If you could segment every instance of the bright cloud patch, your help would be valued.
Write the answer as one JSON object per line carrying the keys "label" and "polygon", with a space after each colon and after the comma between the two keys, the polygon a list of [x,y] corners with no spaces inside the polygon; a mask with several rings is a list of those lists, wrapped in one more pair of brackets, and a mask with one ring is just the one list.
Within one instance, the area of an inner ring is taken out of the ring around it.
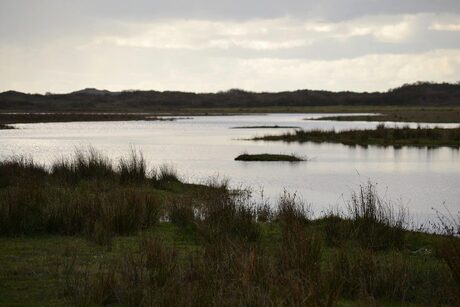
{"label": "bright cloud patch", "polygon": [[[65,12],[73,12],[69,16],[56,14],[46,18],[46,12],[24,14],[27,18],[19,22],[10,14],[0,13],[0,57],[0,91],[11,89],[34,92],[66,92],[85,87],[98,87],[112,90],[144,89],[200,91],[217,91],[235,87],[259,91],[277,91],[304,88],[366,91],[383,90],[419,80],[457,82],[460,78],[460,41],[457,36],[460,29],[460,12],[434,9],[430,12],[431,1],[425,1],[424,10],[412,10],[408,7],[398,11],[389,6],[384,10],[378,10],[384,3],[375,1],[376,7],[344,16],[329,16],[324,8],[350,6],[338,1],[323,6],[317,1],[304,8],[302,1],[295,2],[304,12],[285,11],[275,14],[219,18],[220,15],[206,16],[198,12],[186,18],[180,14],[158,16],[140,15],[136,18],[125,18],[110,11],[109,7],[99,16],[96,11],[78,11],[78,2],[66,2]],[[14,35],[13,30],[18,31],[21,35]]]}

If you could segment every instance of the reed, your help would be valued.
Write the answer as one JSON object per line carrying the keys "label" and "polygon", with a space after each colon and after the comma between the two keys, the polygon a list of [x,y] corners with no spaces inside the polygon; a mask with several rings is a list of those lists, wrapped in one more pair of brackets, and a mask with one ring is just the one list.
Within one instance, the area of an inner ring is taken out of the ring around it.
{"label": "reed", "polygon": [[439,147],[441,146],[460,147],[460,128],[423,128],[419,126],[418,128],[402,127],[387,127],[380,123],[375,130],[358,130],[354,129],[342,131],[310,130],[298,130],[279,135],[268,135],[254,138],[251,140],[274,141],[297,142],[314,142],[321,143],[325,142],[334,143],[340,143],[346,145],[355,145],[366,146],[370,145],[387,146],[396,146]]}

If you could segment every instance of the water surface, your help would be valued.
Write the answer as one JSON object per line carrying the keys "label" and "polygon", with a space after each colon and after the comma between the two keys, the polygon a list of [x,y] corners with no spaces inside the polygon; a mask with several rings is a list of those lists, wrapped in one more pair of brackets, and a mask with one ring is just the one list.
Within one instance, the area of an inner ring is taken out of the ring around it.
{"label": "water surface", "polygon": [[[347,122],[303,120],[307,118],[315,118],[337,114],[270,114],[265,115],[214,116],[200,116],[189,119],[173,121],[84,122],[21,124],[14,125],[21,129],[0,131],[0,158],[18,154],[31,155],[37,161],[47,163],[57,158],[73,154],[75,147],[92,145],[114,159],[128,154],[131,145],[141,150],[152,166],[164,163],[173,164],[184,179],[193,182],[202,182],[214,176],[229,178],[232,186],[252,187],[255,193],[263,189],[265,198],[275,201],[284,190],[295,192],[318,213],[328,207],[344,207],[350,193],[369,180],[377,183],[380,192],[385,198],[407,206],[418,221],[434,215],[432,207],[443,209],[443,204],[455,213],[460,209],[460,150],[443,147],[436,149],[405,147],[398,149],[391,147],[353,147],[337,144],[258,142],[243,140],[258,135],[283,133],[294,129],[229,129],[238,126],[261,126],[265,125],[298,126],[307,129],[317,128],[342,130],[351,128],[374,129],[379,122]],[[296,163],[276,162],[251,162],[233,161],[241,153],[255,154],[260,153],[288,154],[293,153],[310,158],[309,162]],[[453,127],[459,126],[454,124],[436,124],[436,126]],[[401,125],[406,123],[387,123],[388,126]]]}

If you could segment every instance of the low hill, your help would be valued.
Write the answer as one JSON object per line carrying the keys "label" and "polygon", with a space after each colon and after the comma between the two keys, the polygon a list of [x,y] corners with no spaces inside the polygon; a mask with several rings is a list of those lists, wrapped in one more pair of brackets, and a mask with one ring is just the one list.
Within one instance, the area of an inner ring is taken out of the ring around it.
{"label": "low hill", "polygon": [[82,112],[101,111],[143,111],[174,110],[186,108],[238,108],[281,107],[339,106],[460,106],[460,84],[418,82],[413,84],[409,84],[384,92],[335,92],[315,90],[301,90],[272,93],[266,92],[252,92],[235,89],[214,93],[200,93],[169,91],[134,91],[112,92],[90,88],[66,94],[28,94],[12,91],[0,93],[0,111],[22,111],[27,112],[42,111],[78,111]]}

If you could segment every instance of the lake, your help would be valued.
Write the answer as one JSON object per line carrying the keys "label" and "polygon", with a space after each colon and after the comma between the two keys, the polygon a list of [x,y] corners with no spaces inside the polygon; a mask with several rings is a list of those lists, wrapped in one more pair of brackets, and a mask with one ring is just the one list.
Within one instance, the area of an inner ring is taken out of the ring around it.
{"label": "lake", "polygon": [[[257,135],[282,133],[294,129],[230,129],[237,126],[258,126],[265,125],[296,126],[306,129],[333,129],[340,130],[352,128],[374,129],[379,122],[341,122],[321,120],[304,120],[340,114],[269,114],[264,115],[213,116],[201,116],[173,121],[80,122],[56,123],[16,124],[17,130],[0,130],[0,159],[16,154],[31,156],[38,162],[48,163],[56,158],[71,155],[77,147],[92,146],[114,159],[128,154],[131,147],[141,150],[152,167],[166,163],[174,166],[185,181],[198,183],[205,182],[211,177],[228,178],[232,187],[251,187],[256,197],[260,197],[261,189],[265,198],[273,202],[286,190],[292,193],[296,192],[317,214],[330,207],[344,207],[351,193],[370,180],[377,184],[379,192],[385,199],[407,207],[414,218],[419,222],[435,217],[432,207],[445,211],[444,206],[456,213],[460,208],[460,150],[445,147],[436,149],[405,147],[398,149],[391,147],[352,147],[339,144],[331,144],[267,142],[257,142],[245,140]],[[277,162],[240,162],[233,159],[241,153],[260,153],[289,154],[293,153],[309,158],[308,162],[295,163]],[[435,124],[444,127],[457,127],[459,124]],[[389,126],[400,125],[405,123],[385,123]]]}

